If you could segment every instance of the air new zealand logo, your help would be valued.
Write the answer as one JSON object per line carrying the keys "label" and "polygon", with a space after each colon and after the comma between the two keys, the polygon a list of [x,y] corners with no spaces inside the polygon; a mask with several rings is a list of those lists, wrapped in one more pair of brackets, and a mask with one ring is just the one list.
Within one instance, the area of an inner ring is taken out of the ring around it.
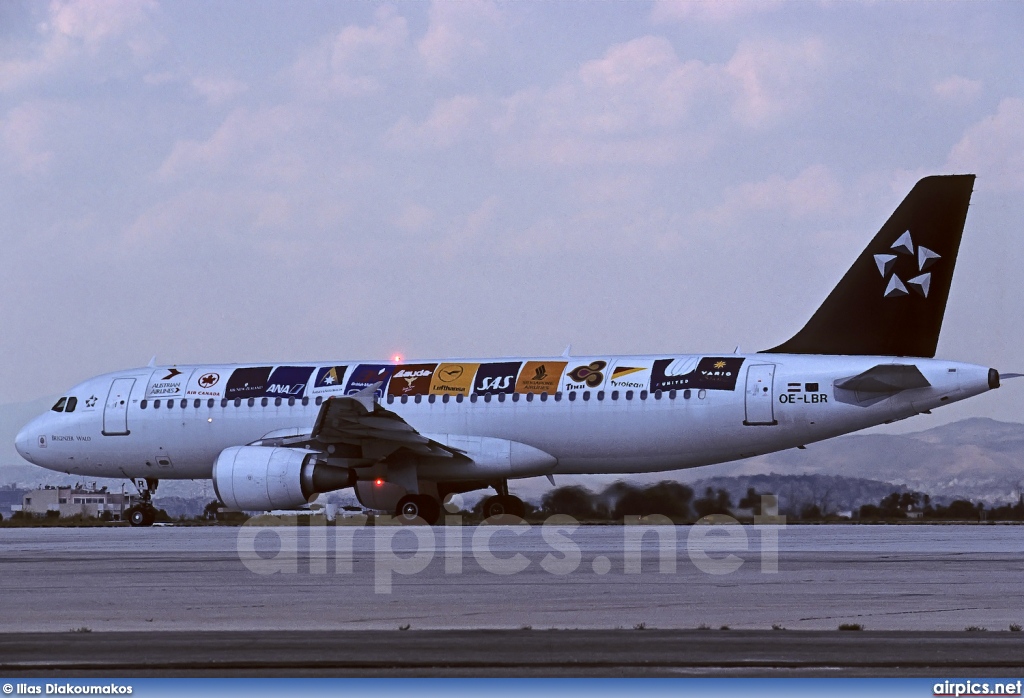
{"label": "air new zealand logo", "polygon": [[[910,231],[906,230],[890,247],[896,254],[875,254],[874,259],[880,273],[887,283],[883,294],[885,298],[897,298],[907,296],[912,290],[927,299],[930,289],[931,273],[926,271],[941,257],[938,253],[919,245],[915,248]],[[904,282],[894,269],[900,259],[908,256],[916,261],[916,275]]]}

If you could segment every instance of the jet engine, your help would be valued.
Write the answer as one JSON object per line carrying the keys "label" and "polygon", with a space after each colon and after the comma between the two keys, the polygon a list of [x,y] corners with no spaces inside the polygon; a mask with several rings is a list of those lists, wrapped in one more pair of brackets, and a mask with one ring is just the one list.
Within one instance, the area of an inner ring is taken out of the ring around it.
{"label": "jet engine", "polygon": [[313,499],[317,494],[353,486],[356,480],[355,472],[351,469],[331,466],[319,461],[317,452],[301,449],[278,447],[241,446],[224,449],[214,463],[212,478],[215,490],[221,501],[229,508],[236,510],[263,511],[275,509],[292,509],[300,507]]}

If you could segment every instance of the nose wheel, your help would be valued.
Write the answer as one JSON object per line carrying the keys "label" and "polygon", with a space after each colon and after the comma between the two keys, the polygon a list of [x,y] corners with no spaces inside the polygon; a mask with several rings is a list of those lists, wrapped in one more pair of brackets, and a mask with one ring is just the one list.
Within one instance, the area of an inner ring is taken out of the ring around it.
{"label": "nose wheel", "polygon": [[485,518],[508,516],[523,518],[525,511],[525,507],[523,501],[517,497],[507,494],[500,494],[488,498],[484,501],[482,509]]}
{"label": "nose wheel", "polygon": [[141,501],[124,512],[124,516],[132,527],[145,527],[152,526],[156,517],[156,509],[152,503],[152,494],[158,486],[158,479],[140,479],[132,480],[139,492]]}

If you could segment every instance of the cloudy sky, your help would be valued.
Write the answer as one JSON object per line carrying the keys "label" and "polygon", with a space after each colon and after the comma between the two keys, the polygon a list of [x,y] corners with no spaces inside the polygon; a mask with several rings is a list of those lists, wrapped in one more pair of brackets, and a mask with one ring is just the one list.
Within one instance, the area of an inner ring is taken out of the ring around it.
{"label": "cloudy sky", "polygon": [[[769,2],[432,3],[64,1],[0,3],[0,403],[20,402],[54,394],[93,374],[146,363],[155,353],[161,363],[351,358],[559,354],[570,341],[578,354],[756,350],[776,345],[799,329],[920,175],[973,172],[978,178],[938,355],[1024,371],[1024,41],[1024,3]],[[1022,421],[1024,383],[948,410],[949,417],[980,415]]]}

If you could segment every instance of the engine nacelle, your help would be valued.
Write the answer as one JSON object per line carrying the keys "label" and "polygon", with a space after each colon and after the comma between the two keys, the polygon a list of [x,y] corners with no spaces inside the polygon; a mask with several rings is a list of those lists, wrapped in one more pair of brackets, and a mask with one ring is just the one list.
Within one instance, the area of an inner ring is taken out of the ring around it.
{"label": "engine nacelle", "polygon": [[263,511],[275,509],[293,509],[303,506],[318,494],[352,486],[357,478],[351,469],[334,467],[318,461],[318,454],[308,450],[278,447],[240,446],[228,448],[221,452],[214,464],[212,478],[215,490],[221,501],[230,509]]}

